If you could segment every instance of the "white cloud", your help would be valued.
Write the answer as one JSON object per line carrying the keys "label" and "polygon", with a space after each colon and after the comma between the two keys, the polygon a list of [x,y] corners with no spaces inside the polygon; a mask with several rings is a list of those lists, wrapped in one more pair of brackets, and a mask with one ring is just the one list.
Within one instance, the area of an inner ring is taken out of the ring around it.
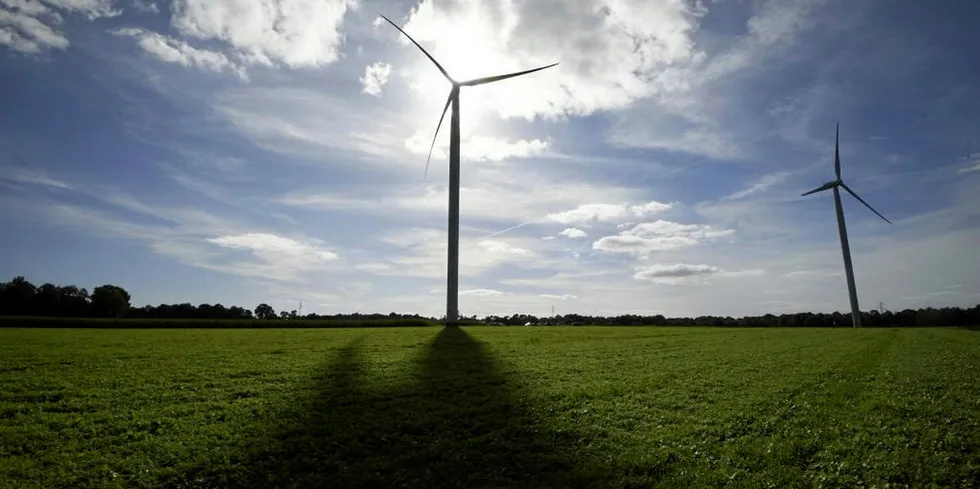
{"label": "white cloud", "polygon": [[267,233],[246,233],[237,235],[229,235],[206,239],[210,242],[224,247],[250,250],[259,255],[267,254],[274,259],[285,255],[292,256],[310,256],[320,260],[330,261],[339,258],[336,253],[288,238]]}
{"label": "white cloud", "polygon": [[[100,210],[86,205],[60,202],[61,195],[46,196],[30,192],[30,200],[9,196],[4,206],[15,206],[21,210],[20,215],[33,221],[41,218],[53,221],[59,226],[75,228],[101,236],[134,240],[142,243],[152,252],[172,259],[179,263],[224,274],[246,277],[261,282],[274,281],[281,284],[306,285],[311,278],[325,270],[338,277],[347,271],[340,256],[317,239],[289,238],[269,231],[256,231],[236,219],[225,218],[193,207],[172,207],[163,202],[148,202],[108,187],[93,187],[56,181],[42,183],[69,190],[79,196],[100,201]],[[19,180],[38,180],[32,177]]]}
{"label": "white cloud", "polygon": [[[427,228],[408,228],[388,232],[379,238],[379,241],[396,247],[396,251],[381,253],[383,260],[376,256],[358,268],[375,275],[434,278],[445,278],[448,243],[446,230]],[[536,261],[541,262],[539,254],[524,246],[516,244],[517,240],[488,239],[476,240],[461,234],[460,245],[459,272],[462,277],[476,276],[493,269],[506,265],[515,267],[534,266]],[[536,240],[528,239],[523,241],[529,244]]]}
{"label": "white cloud", "polygon": [[725,200],[733,200],[743,198],[766,190],[773,186],[784,182],[790,174],[787,172],[777,172],[779,173],[770,174],[763,177],[757,182],[751,186],[747,188],[724,197]]}
{"label": "white cloud", "polygon": [[[485,136],[470,136],[461,140],[461,157],[468,160],[487,161],[501,161],[512,158],[525,158],[541,154],[549,147],[549,142],[537,139],[529,140],[522,139],[511,142],[500,138]],[[427,155],[432,143],[432,134],[419,130],[411,137],[405,140],[405,148],[414,154]],[[432,150],[434,159],[448,158],[449,141],[447,128],[443,127],[440,131],[440,136]]]}
{"label": "white cloud", "polygon": [[[637,196],[636,190],[595,182],[550,180],[547,186],[541,185],[540,179],[526,173],[520,168],[512,167],[500,172],[488,170],[479,174],[468,175],[467,184],[461,187],[460,200],[461,217],[498,223],[511,227],[515,222],[528,223],[562,222],[547,216],[563,209],[574,208],[579,202],[607,198],[634,200]],[[433,186],[425,188],[413,185],[385,188],[372,187],[372,197],[366,198],[364,191],[351,191],[347,195],[336,192],[299,192],[282,198],[281,202],[288,205],[344,211],[360,214],[391,215],[396,212],[419,218],[430,216],[444,216],[448,209],[448,192],[445,187]]]}
{"label": "white cloud", "polygon": [[[407,152],[402,142],[411,131],[407,126],[407,116],[384,104],[370,110],[357,98],[317,90],[296,88],[243,86],[223,91],[211,102],[211,108],[230,123],[236,129],[264,149],[296,157],[284,160],[293,163],[326,163],[333,166],[373,164],[390,169],[405,165]],[[337,158],[338,151],[345,151],[349,157]]]}
{"label": "white cloud", "polygon": [[112,8],[116,0],[46,0],[42,2],[38,0],[0,0],[0,44],[12,50],[23,54],[38,55],[53,50],[66,50],[71,44],[66,35],[52,27],[65,22],[61,12],[80,15],[90,21],[102,18],[119,16],[123,11]]}
{"label": "white cloud", "polygon": [[572,239],[586,237],[587,233],[581,229],[573,228],[567,228],[562,231],[559,234],[567,237]]}
{"label": "white cloud", "polygon": [[157,33],[137,28],[123,28],[112,31],[112,35],[125,36],[136,38],[141,49],[159,59],[165,62],[179,64],[183,66],[203,69],[216,72],[232,71],[243,79],[248,79],[244,69],[232,62],[223,53],[195,48],[183,41],[167,37]]}
{"label": "white cloud", "polygon": [[527,255],[529,251],[509,244],[505,242],[493,240],[483,240],[478,242],[478,246],[485,251],[492,253],[498,253],[514,255]]}
{"label": "white cloud", "polygon": [[44,0],[45,3],[57,9],[84,15],[89,21],[101,18],[114,17],[118,16],[122,13],[121,9],[112,8],[117,0]]}
{"label": "white cloud", "polygon": [[583,230],[576,228],[567,228],[562,231],[559,234],[567,237],[571,239],[583,238],[587,236],[587,232]]}
{"label": "white cloud", "polygon": [[381,96],[382,88],[388,82],[391,71],[391,65],[383,62],[375,62],[365,68],[365,75],[359,79],[363,86],[362,92],[376,96]]}
{"label": "white cloud", "polygon": [[64,189],[69,189],[73,187],[62,181],[42,173],[24,169],[10,168],[0,168],[0,179],[23,183],[52,187]]}
{"label": "white cloud", "polygon": [[670,284],[683,283],[720,273],[721,269],[713,266],[700,264],[679,264],[674,265],[658,264],[651,265],[637,270],[633,277],[637,280]]}
{"label": "white cloud", "polygon": [[461,290],[457,293],[461,296],[480,296],[484,297],[493,296],[500,296],[505,294],[504,292],[494,289],[472,289],[470,290]]}
{"label": "white cloud", "polygon": [[630,218],[644,218],[671,208],[673,204],[666,204],[654,201],[636,205],[599,203],[595,204],[583,204],[573,209],[555,213],[547,214],[546,219],[563,224],[570,224],[577,223],[582,224],[595,221],[600,222],[613,222]]}
{"label": "white cloud", "polygon": [[158,6],[155,2],[146,0],[131,0],[131,4],[136,10],[147,13],[157,14],[161,12]]}
{"label": "white cloud", "polygon": [[539,294],[538,297],[546,299],[561,300],[563,301],[575,299],[579,298],[575,295],[569,294]]}
{"label": "white cloud", "polygon": [[843,275],[843,270],[823,269],[804,269],[800,270],[796,270],[785,273],[783,277],[791,279],[804,279],[835,277],[835,278]]}
{"label": "white cloud", "polygon": [[739,103],[741,94],[731,80],[757,74],[767,61],[787,52],[801,34],[824,20],[817,10],[826,0],[766,0],[757,2],[754,14],[746,22],[747,35],[729,38],[728,42],[714,44],[726,46],[714,52],[697,51],[689,63],[676,63],[659,78],[669,80],[670,84],[662,84],[655,94],[616,115],[608,137],[609,142],[622,146],[640,148],[656,148],[699,155],[706,159],[728,160],[746,158],[748,146],[767,136],[748,132],[755,121],[745,115],[747,111]]}
{"label": "white cloud", "polygon": [[[484,2],[469,0],[452,0],[445,2],[422,2],[402,27],[436,57],[456,79],[464,79],[531,68],[559,61],[559,66],[516,80],[480,86],[480,102],[467,102],[469,108],[476,103],[505,117],[542,115],[589,114],[595,111],[625,107],[635,100],[673,85],[671,74],[675,65],[696,61],[700,57],[690,38],[705,10],[682,0],[612,0],[600,5],[587,1],[551,2]],[[409,76],[420,84],[439,76],[430,63],[393,28],[388,36],[399,39],[405,50],[414,50]]]}
{"label": "white cloud", "polygon": [[[34,16],[42,14],[50,14],[53,12],[43,3],[36,0],[0,0],[0,5],[5,9],[19,12],[25,15]],[[57,19],[53,19],[57,22],[61,21]]]}
{"label": "white cloud", "polygon": [[972,166],[965,167],[958,170],[958,173],[962,174],[976,172],[980,172],[980,160],[978,160],[973,162]]}
{"label": "white cloud", "polygon": [[44,6],[36,2],[27,2],[15,0],[2,0],[3,6],[0,10],[0,43],[15,51],[25,54],[39,54],[53,49],[64,50],[70,45],[69,40],[63,34],[58,32],[36,17],[44,15],[50,22],[59,23],[61,17]]}
{"label": "white cloud", "polygon": [[694,246],[701,243],[732,235],[736,231],[729,229],[717,229],[708,225],[692,224],[683,224],[670,221],[658,220],[654,222],[638,224],[631,229],[621,232],[614,236],[608,236],[601,238],[593,243],[593,249],[606,252],[625,253],[644,255],[656,252]]}
{"label": "white cloud", "polygon": [[265,2],[245,0],[174,0],[171,6],[171,26],[185,37],[206,41],[219,41],[229,46],[237,58],[249,64],[259,64],[269,66],[281,64],[292,68],[321,67],[336,61],[340,55],[339,49],[343,41],[340,26],[348,10],[356,7],[357,3],[351,0],[272,0]]}

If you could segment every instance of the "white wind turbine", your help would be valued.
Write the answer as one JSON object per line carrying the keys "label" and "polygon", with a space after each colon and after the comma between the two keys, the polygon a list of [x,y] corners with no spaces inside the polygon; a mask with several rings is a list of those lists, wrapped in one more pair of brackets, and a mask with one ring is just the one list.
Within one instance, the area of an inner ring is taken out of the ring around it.
{"label": "white wind turbine", "polygon": [[805,196],[830,189],[833,189],[834,200],[847,282],[852,316],[853,327],[861,327],[861,320],[851,259],[842,205],[838,188],[842,188],[884,220],[890,224],[892,223],[849,188],[841,179],[841,167],[839,153],[839,124],[838,122],[835,146],[835,167],[836,179],[801,195]]}
{"label": "white wind turbine", "polygon": [[557,63],[529,70],[456,82],[436,60],[409,35],[396,24],[382,14],[381,17],[405,35],[436,67],[452,85],[445,107],[439,120],[426,163],[426,173],[437,136],[446,112],[452,104],[450,144],[449,203],[448,264],[446,325],[455,325],[458,321],[458,276],[459,230],[460,158],[460,87],[481,85],[527,74],[555,66]]}

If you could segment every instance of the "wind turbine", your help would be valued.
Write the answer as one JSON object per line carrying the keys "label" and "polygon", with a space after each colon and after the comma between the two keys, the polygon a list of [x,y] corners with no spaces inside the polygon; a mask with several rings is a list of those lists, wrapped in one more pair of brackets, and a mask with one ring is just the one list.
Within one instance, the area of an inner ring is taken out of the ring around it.
{"label": "wind turbine", "polygon": [[844,216],[839,189],[842,188],[884,220],[890,224],[892,223],[860,197],[843,182],[841,176],[841,167],[839,153],[839,124],[838,122],[835,147],[835,167],[836,179],[801,195],[805,196],[830,189],[833,190],[835,207],[848,288],[852,317],[853,327],[861,327],[861,321],[852,264],[848,242]]}
{"label": "wind turbine", "polygon": [[457,81],[423,48],[410,36],[396,24],[385,16],[380,16],[403,34],[428,58],[452,85],[446,104],[437,125],[426,163],[425,175],[427,170],[437,136],[446,112],[452,104],[450,144],[449,202],[448,239],[447,304],[446,321],[447,325],[455,325],[458,321],[458,271],[459,237],[460,149],[460,88],[486,84],[531,73],[555,66],[559,63],[523,71],[462,81]]}

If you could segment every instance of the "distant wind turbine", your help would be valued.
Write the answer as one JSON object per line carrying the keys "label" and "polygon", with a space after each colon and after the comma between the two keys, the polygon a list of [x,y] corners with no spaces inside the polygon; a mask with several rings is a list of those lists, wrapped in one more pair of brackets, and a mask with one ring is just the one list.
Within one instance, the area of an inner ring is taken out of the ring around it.
{"label": "distant wind turbine", "polygon": [[557,65],[557,63],[525,71],[474,79],[466,81],[455,81],[436,60],[409,35],[396,24],[382,14],[381,17],[401,32],[428,58],[452,85],[446,104],[437,125],[426,163],[425,175],[427,170],[437,136],[446,112],[452,104],[450,144],[450,173],[448,253],[447,302],[446,325],[455,325],[458,321],[458,276],[459,230],[460,158],[460,87],[482,85],[543,70]]}
{"label": "distant wind turbine", "polygon": [[839,124],[838,122],[835,147],[835,167],[836,179],[801,195],[805,196],[827,190],[832,189],[833,193],[844,264],[851,308],[853,327],[861,327],[861,321],[852,264],[839,188],[842,188],[884,220],[890,224],[892,223],[860,197],[843,182],[841,176],[841,166],[839,154]]}

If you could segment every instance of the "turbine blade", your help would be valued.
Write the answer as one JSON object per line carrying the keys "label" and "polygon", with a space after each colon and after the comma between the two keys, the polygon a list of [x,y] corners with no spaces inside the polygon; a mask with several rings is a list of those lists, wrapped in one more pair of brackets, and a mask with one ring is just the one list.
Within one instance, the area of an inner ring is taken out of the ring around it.
{"label": "turbine blade", "polygon": [[438,133],[440,129],[446,113],[447,112],[452,101],[453,96],[456,91],[455,89],[451,91],[446,104],[439,120],[432,142],[426,163],[425,171],[424,175],[427,176],[427,171]]}
{"label": "turbine blade", "polygon": [[839,152],[839,121],[837,124],[836,138],[835,147],[835,171],[838,182],[841,180],[841,168]]}
{"label": "turbine blade", "polygon": [[829,182],[819,187],[805,193],[801,196],[805,196],[819,192],[833,188],[838,182]]}
{"label": "turbine blade", "polygon": [[880,213],[876,210],[860,197],[845,184],[841,183],[841,186],[849,193],[867,207],[873,212],[884,220],[890,224],[892,223]]}
{"label": "turbine blade", "polygon": [[535,72],[549,68],[557,65],[560,63],[553,63],[553,64],[537,68],[514,73],[507,74],[474,79],[458,83],[461,86],[474,86],[498,81]]}
{"label": "turbine blade", "polygon": [[409,35],[396,24],[385,16],[381,15],[382,18],[392,25],[399,31],[407,37],[413,44],[419,48],[428,59],[433,62],[438,69],[450,82],[455,83],[453,79],[443,67],[420,45]]}

